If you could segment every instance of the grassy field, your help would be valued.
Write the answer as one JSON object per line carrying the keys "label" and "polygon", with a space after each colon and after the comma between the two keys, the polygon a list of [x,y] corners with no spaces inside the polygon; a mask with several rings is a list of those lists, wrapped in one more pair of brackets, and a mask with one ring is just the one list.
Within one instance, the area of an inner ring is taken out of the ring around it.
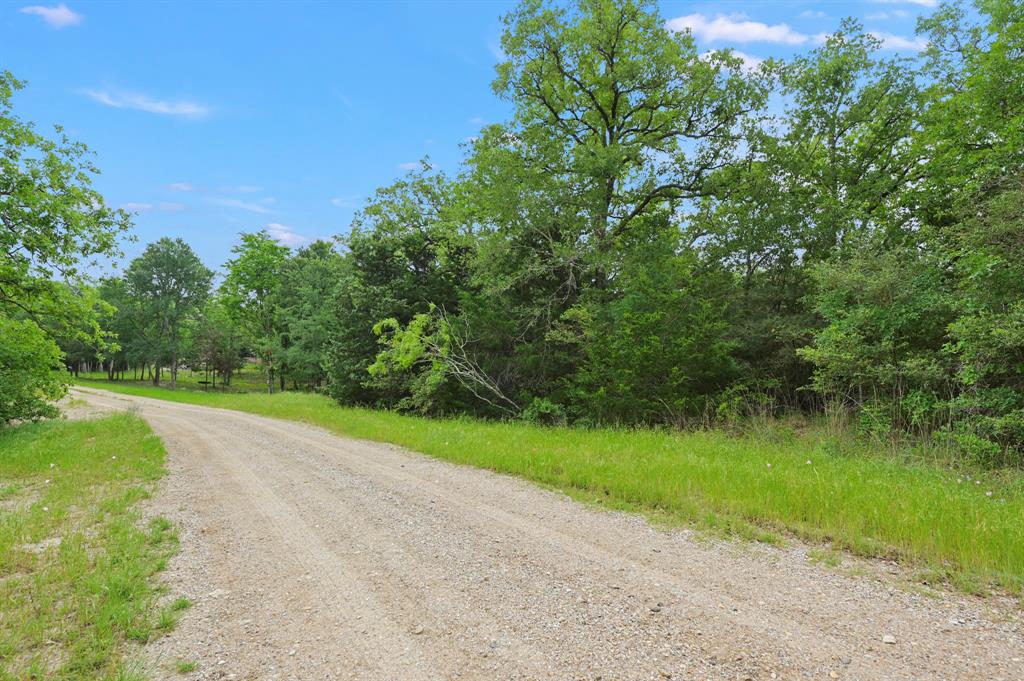
{"label": "grassy field", "polygon": [[0,429],[0,679],[139,679],[140,668],[126,657],[130,642],[144,642],[172,626],[189,601],[182,598],[160,607],[161,589],[154,577],[177,547],[177,538],[169,522],[158,517],[144,526],[134,506],[164,472],[164,448],[141,419],[124,414],[91,421],[52,421]]}
{"label": "grassy field", "polygon": [[753,438],[710,432],[682,433],[635,430],[584,430],[468,420],[434,420],[365,409],[341,408],[325,397],[311,394],[213,394],[101,383],[86,384],[130,394],[238,410],[318,425],[343,435],[397,444],[446,460],[516,475],[610,507],[638,511],[671,523],[689,523],[770,541],[789,533],[861,555],[897,558],[919,570],[923,579],[945,579],[970,592],[997,586],[1018,594],[1024,590],[1024,477],[1018,473],[970,474],[867,452],[840,450],[826,438],[814,434]]}
{"label": "grassy field", "polygon": [[[235,373],[229,386],[225,387],[218,378],[216,387],[202,381],[210,381],[211,377],[201,371],[192,371],[188,369],[180,369],[178,376],[178,387],[182,389],[237,393],[244,392],[266,392],[266,375],[259,368],[250,365]],[[123,385],[151,386],[151,382],[139,379],[134,379],[132,373],[128,372],[123,380],[117,381]],[[78,378],[85,380],[107,381],[106,372],[82,372]],[[170,374],[166,369],[162,375],[160,387],[165,388],[170,386]],[[275,391],[279,388],[275,384]]]}

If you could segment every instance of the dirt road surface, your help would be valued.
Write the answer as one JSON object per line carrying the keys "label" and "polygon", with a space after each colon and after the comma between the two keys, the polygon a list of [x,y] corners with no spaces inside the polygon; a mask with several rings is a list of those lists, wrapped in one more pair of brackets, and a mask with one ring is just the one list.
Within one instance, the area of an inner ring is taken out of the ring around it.
{"label": "dirt road surface", "polygon": [[[345,439],[308,426],[234,412],[81,389],[75,394],[95,408],[138,410],[167,445],[170,469],[149,509],[167,516],[181,528],[182,549],[165,575],[173,594],[185,594],[195,602],[175,631],[142,649],[155,678],[232,679],[970,679],[1024,680],[1024,627],[1019,606],[1006,598],[916,594],[887,578],[857,576],[809,562],[805,546],[774,547],[705,539],[691,532],[659,530],[636,516],[593,509],[527,483],[485,471],[452,465],[390,446]],[[177,661],[198,662],[198,669],[183,677],[173,669]]]}

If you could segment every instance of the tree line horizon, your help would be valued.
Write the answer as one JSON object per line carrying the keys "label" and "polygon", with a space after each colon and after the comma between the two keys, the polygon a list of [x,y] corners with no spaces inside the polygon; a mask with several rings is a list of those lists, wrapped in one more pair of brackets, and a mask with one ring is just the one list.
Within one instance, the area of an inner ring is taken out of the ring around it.
{"label": "tree line horizon", "polygon": [[[424,163],[370,198],[354,219],[349,234],[292,251],[261,230],[241,234],[219,284],[185,242],[167,237],[152,244],[118,276],[88,285],[52,284],[61,267],[38,272],[38,253],[22,267],[24,305],[0,293],[9,328],[59,342],[63,356],[46,346],[44,361],[102,361],[111,379],[124,368],[149,366],[156,382],[182,365],[209,366],[226,384],[246,354],[260,358],[270,391],[287,387],[326,392],[342,404],[389,408],[435,416],[467,415],[558,423],[689,427],[756,415],[845,413],[864,434],[940,439],[973,463],[1019,466],[1024,460],[1024,9],[1016,0],[943,4],[917,26],[928,47],[916,56],[891,55],[858,21],[847,19],[809,54],[750,67],[729,49],[700,53],[690,33],[669,31],[653,2],[593,0],[557,3],[526,0],[506,16],[493,92],[512,106],[510,120],[488,126],[466,148],[461,167],[449,174]],[[80,196],[62,207],[93,241],[84,254],[113,253],[131,218],[119,210],[83,207]],[[51,142],[83,193],[89,190],[84,147]],[[77,298],[73,321],[40,321],[61,296]],[[17,81],[7,74],[4,117]]]}

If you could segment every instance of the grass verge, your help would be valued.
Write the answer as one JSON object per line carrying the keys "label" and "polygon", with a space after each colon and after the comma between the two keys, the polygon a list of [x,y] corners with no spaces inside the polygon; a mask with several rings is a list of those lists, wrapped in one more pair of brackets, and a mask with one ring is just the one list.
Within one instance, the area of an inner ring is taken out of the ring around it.
{"label": "grass verge", "polygon": [[157,517],[144,527],[135,506],[164,472],[164,448],[142,419],[126,414],[88,421],[50,421],[0,429],[0,679],[121,679],[138,677],[136,666],[127,659],[128,642],[145,642],[172,624],[177,612],[158,607],[162,590],[154,578],[177,548],[177,537],[169,521]]}
{"label": "grass verge", "polygon": [[856,452],[838,452],[827,439],[811,435],[774,439],[737,437],[715,432],[682,433],[642,430],[546,428],[519,423],[427,419],[374,410],[339,407],[324,396],[308,394],[214,394],[83,381],[87,385],[124,393],[242,411],[317,425],[346,436],[397,444],[435,457],[516,475],[610,507],[641,512],[670,523],[688,523],[770,541],[780,531],[865,556],[895,558],[974,593],[996,585],[1018,595],[1024,592],[1024,479],[1019,473],[964,475],[936,465]]}

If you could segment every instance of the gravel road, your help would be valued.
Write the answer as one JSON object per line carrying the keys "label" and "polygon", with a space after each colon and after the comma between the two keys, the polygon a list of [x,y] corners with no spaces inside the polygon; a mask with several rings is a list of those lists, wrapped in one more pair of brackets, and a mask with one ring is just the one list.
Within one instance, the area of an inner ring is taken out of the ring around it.
{"label": "gravel road", "polygon": [[[173,594],[186,594],[195,602],[174,632],[141,650],[157,678],[230,679],[834,679],[1024,679],[1024,631],[1019,604],[998,596],[983,599],[953,594],[924,595],[900,586],[900,569],[881,562],[861,565],[867,576],[811,563],[805,546],[772,547],[707,539],[693,532],[659,530],[636,516],[593,509],[524,482],[485,471],[452,465],[387,445],[344,439],[313,427],[228,411],[80,389],[74,394],[94,408],[138,410],[167,445],[170,471],[148,509],[171,518],[181,529],[182,550],[165,575]],[[173,667],[178,660],[198,662],[198,669],[183,678]]]}

